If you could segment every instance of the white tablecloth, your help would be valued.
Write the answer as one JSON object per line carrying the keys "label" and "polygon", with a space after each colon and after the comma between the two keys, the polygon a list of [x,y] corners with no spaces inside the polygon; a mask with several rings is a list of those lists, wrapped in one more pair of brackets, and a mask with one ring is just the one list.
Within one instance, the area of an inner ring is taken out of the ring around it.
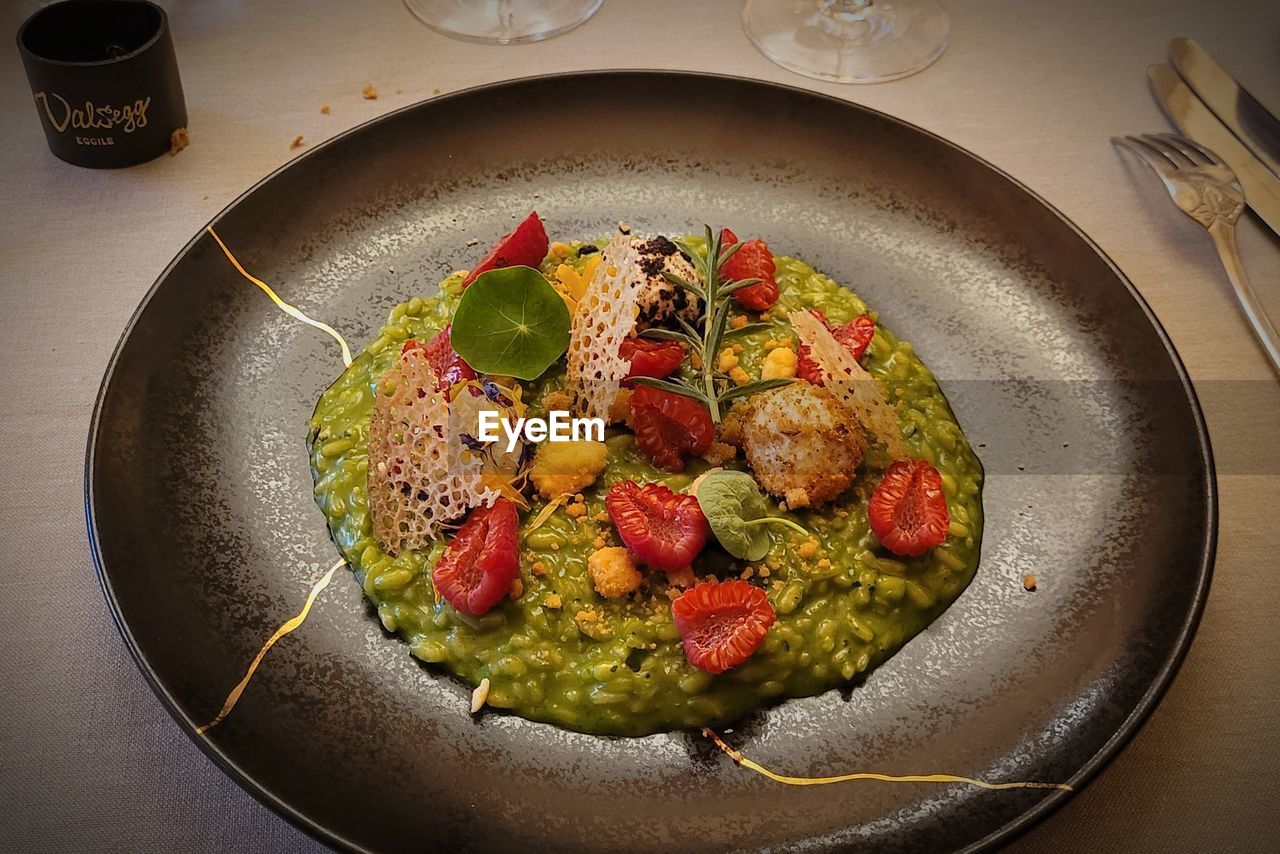
{"label": "white tablecloth", "polygon": [[[740,3],[609,0],[595,19],[569,35],[538,45],[497,49],[452,41],[417,24],[397,0],[355,2],[160,0],[169,9],[190,113],[191,146],[180,154],[125,171],[90,171],[67,166],[48,153],[13,44],[0,48],[0,333],[6,365],[0,383],[0,541],[5,559],[0,582],[0,850],[310,851],[320,847],[254,801],[210,763],[167,716],[126,654],[103,602],[88,555],[81,504],[83,454],[91,406],[107,359],[130,313],[163,267],[207,220],[249,185],[297,154],[289,144],[300,133],[308,146],[393,108],[471,85],[552,71],[628,67],[706,70],[804,85],[886,111],[951,139],[1018,177],[1073,219],[1115,259],[1150,302],[1200,386],[1221,471],[1221,536],[1212,593],[1197,639],[1171,692],[1129,748],[1084,792],[1015,846],[1025,851],[1271,849],[1280,833],[1280,641],[1275,627],[1280,608],[1280,468],[1274,465],[1280,394],[1203,233],[1174,210],[1153,178],[1111,149],[1110,135],[1167,129],[1143,77],[1173,36],[1195,37],[1271,104],[1280,104],[1280,9],[1275,2],[954,0],[952,47],[934,67],[913,78],[873,87],[824,86],[789,74],[757,55],[739,28]],[[1280,311],[1280,241],[1248,221],[1241,232],[1245,262],[1276,313]],[[1256,380],[1252,406],[1223,404],[1217,380]],[[36,2],[17,2],[0,12],[0,30],[11,33]],[[376,101],[360,98],[370,82],[382,93]]]}

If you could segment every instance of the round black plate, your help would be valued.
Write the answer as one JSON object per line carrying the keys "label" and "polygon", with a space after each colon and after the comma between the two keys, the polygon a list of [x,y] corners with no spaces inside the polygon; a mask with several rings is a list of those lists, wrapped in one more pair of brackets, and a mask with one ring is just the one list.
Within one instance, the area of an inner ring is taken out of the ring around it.
{"label": "round black plate", "polygon": [[[988,471],[983,559],[974,583],[937,622],[855,689],[782,704],[743,721],[728,738],[753,758],[782,773],[822,776],[860,770],[1084,783],[1131,736],[1165,689],[1188,645],[1207,590],[1215,541],[1216,503],[1209,446],[1195,397],[1170,343],[1132,286],[1079,230],[1023,186],[977,158],[917,128],[837,100],[769,84],[686,73],[612,72],[538,78],[476,89],[398,111],[322,145],[255,186],[213,222],[242,263],[292,302],[363,347],[395,303],[426,292],[535,207],[556,236],[597,235],[623,219],[640,232],[683,232],[722,222],[813,263],[859,291],[935,370]],[[197,737],[266,638],[301,606],[309,585],[337,558],[312,495],[304,437],[314,400],[342,368],[333,339],[279,312],[201,233],[163,274],[131,322],[107,371],[89,441],[86,503],[93,547],[108,601],[141,668],[183,727],[253,793],[322,840],[361,849],[734,850],[800,845],[910,851],[1000,842],[1063,802],[1066,792],[867,782],[791,788],[737,767],[696,732],[629,740],[584,736],[503,714],[467,715],[467,686],[418,664],[379,624],[350,574],[341,571],[302,627],[273,648],[229,719]],[[1023,590],[1023,573],[1037,575],[1038,592]]]}

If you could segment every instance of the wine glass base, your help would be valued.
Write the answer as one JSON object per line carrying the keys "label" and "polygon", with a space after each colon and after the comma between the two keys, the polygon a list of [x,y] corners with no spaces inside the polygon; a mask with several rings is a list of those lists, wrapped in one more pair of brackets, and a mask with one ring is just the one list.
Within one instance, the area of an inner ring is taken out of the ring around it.
{"label": "wine glass base", "polygon": [[934,0],[871,0],[867,2],[803,2],[799,0],[748,0],[742,14],[744,30],[757,49],[773,62],[796,73],[820,80],[858,84],[882,82],[908,77],[932,65],[946,49],[949,36],[949,18]]}
{"label": "wine glass base", "polygon": [[477,0],[404,0],[405,5],[416,18],[428,27],[446,36],[476,43],[506,45],[536,42],[555,37],[575,28],[590,19],[602,5],[603,0]]}

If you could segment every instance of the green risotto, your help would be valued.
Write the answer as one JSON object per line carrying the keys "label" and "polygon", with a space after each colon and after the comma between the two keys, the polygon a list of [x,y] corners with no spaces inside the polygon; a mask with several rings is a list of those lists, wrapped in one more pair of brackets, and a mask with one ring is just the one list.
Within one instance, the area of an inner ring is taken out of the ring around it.
{"label": "green risotto", "polygon": [[[446,278],[438,296],[413,299],[394,308],[380,334],[324,393],[316,406],[308,435],[316,498],[335,541],[388,630],[401,636],[419,661],[451,672],[473,686],[489,679],[488,705],[574,730],[592,733],[629,735],[724,724],[759,706],[786,698],[809,696],[857,680],[900,648],[955,600],[976,572],[982,529],[982,469],[940,389],[912,348],[878,325],[862,363],[884,386],[911,456],[933,463],[940,475],[951,522],[944,542],[916,558],[900,558],[882,547],[868,525],[867,502],[886,461],[869,450],[850,489],[825,506],[784,513],[810,533],[770,526],[771,551],[755,563],[732,558],[711,540],[692,565],[697,577],[744,578],[763,589],[778,617],[753,657],[717,676],[689,664],[672,614],[673,582],[663,572],[648,572],[643,596],[606,600],[595,591],[586,564],[596,549],[621,544],[603,504],[610,486],[621,481],[660,482],[679,493],[711,465],[694,457],[679,475],[655,469],[626,428],[609,427],[607,465],[595,484],[582,491],[586,509],[558,507],[534,530],[530,524],[548,502],[534,496],[520,513],[520,577],[510,596],[479,617],[460,613],[437,595],[430,574],[446,543],[390,557],[373,537],[366,483],[370,422],[377,382],[398,357],[404,340],[428,338],[450,322],[461,292],[462,277]],[[776,279],[782,293],[760,329],[739,335],[741,369],[757,377],[768,348],[796,338],[786,314],[796,309],[819,309],[833,325],[870,312],[858,296],[800,261],[778,255]],[[564,384],[563,362],[524,387],[530,414],[545,414],[543,398]],[[542,268],[549,276],[561,261],[549,257]],[[747,469],[741,453],[724,466]],[[564,262],[582,267],[584,260],[571,251]]]}

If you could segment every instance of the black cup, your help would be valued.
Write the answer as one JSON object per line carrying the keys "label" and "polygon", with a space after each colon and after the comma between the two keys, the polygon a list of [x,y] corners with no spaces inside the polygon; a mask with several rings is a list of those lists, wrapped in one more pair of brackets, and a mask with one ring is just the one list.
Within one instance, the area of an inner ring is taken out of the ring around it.
{"label": "black cup", "polygon": [[40,119],[53,154],[70,163],[91,168],[118,168],[145,162],[172,149],[174,132],[185,138],[187,114],[167,17],[162,8],[146,0],[65,0],[37,11],[18,30],[17,41]]}

